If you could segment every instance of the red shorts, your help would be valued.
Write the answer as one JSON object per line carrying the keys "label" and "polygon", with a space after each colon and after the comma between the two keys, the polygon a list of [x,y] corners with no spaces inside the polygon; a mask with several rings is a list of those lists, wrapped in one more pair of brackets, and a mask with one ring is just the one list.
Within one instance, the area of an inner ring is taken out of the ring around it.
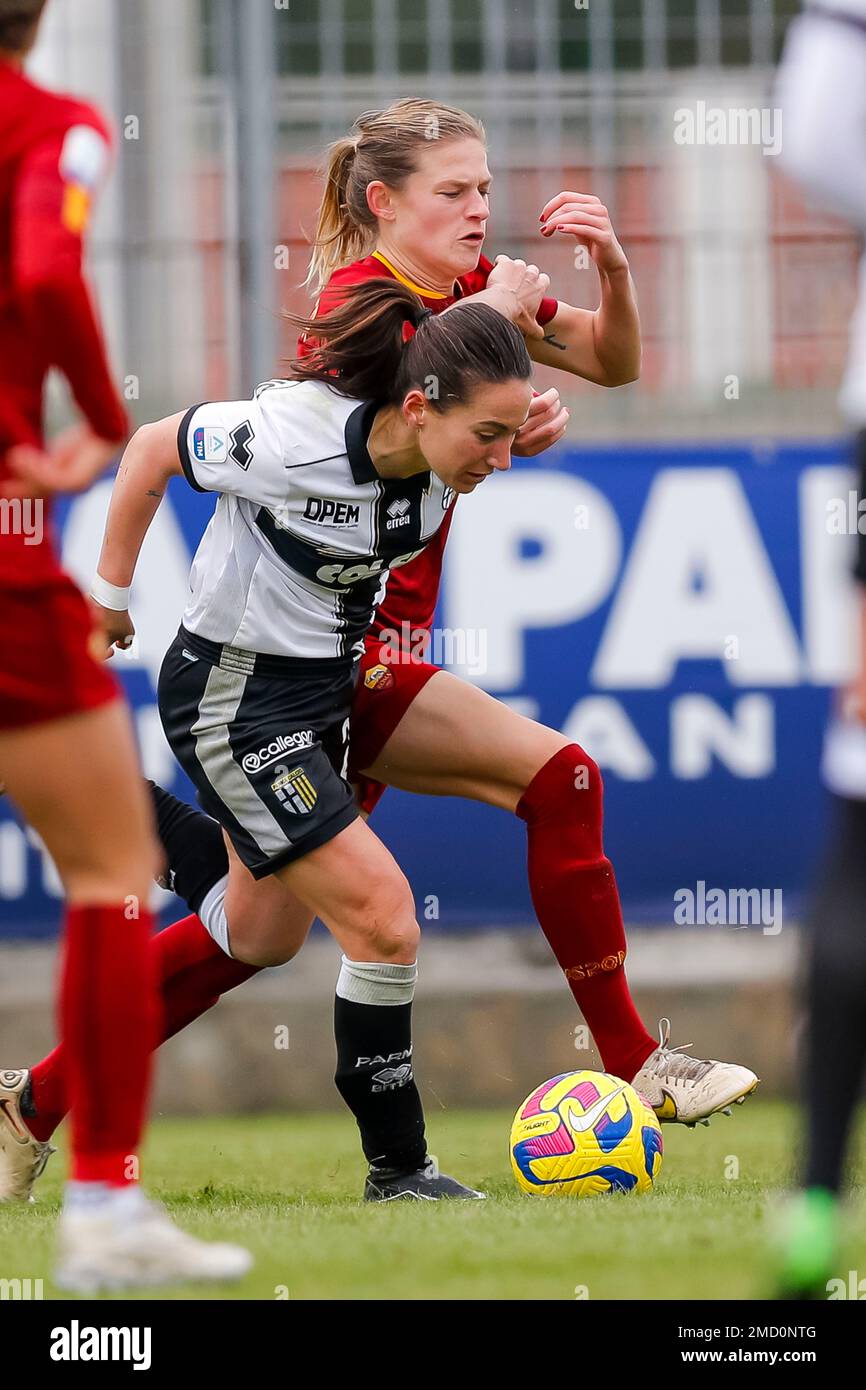
{"label": "red shorts", "polygon": [[54,720],[93,708],[119,697],[119,686],[110,672],[87,652],[93,625],[86,600],[72,581],[59,569],[53,576],[30,584],[0,585],[0,730],[9,730]]}
{"label": "red shorts", "polygon": [[348,778],[358,789],[358,798],[362,811],[370,814],[386,789],[384,784],[363,775],[362,769],[370,767],[396,728],[408,708],[423,687],[440,668],[428,663],[408,657],[398,663],[393,660],[393,648],[371,637],[367,640],[365,652],[361,662],[351,712],[350,741]]}

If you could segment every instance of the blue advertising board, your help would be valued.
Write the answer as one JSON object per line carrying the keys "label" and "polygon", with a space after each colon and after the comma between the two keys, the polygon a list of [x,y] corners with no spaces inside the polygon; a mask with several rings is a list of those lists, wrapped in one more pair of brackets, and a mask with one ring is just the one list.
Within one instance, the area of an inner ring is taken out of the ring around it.
{"label": "blue advertising board", "polygon": [[[697,887],[783,892],[787,916],[797,910],[814,871],[826,812],[817,769],[830,693],[852,668],[855,597],[849,574],[857,513],[847,447],[841,442],[759,443],[575,448],[515,464],[457,505],[431,656],[531,717],[563,730],[598,760],[605,774],[605,840],[622,892],[626,921],[672,922],[678,893]],[[524,826],[512,816],[481,804],[387,792],[372,823],[409,874],[423,919],[447,927],[530,923],[533,919],[526,883]],[[176,479],[145,544],[132,599],[139,640],[133,655],[116,660],[134,711],[147,772],[180,795],[192,796],[163,739],[155,706],[156,672],[184,607],[190,558],[214,504]],[[9,937],[51,935],[58,922],[58,887],[53,870],[0,801],[0,934]],[[65,563],[84,582],[94,568],[110,487],[107,481],[64,507],[61,520]]]}

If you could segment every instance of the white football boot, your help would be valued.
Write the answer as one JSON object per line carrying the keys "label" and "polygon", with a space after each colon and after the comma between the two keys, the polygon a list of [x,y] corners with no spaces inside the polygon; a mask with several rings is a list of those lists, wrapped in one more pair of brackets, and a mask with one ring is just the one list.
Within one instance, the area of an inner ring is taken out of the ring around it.
{"label": "white football boot", "polygon": [[0,1070],[0,1203],[18,1201],[33,1202],[32,1190],[35,1182],[42,1173],[49,1158],[57,1150],[48,1142],[37,1141],[31,1133],[21,1109],[21,1099],[30,1076],[29,1070],[11,1070]]}
{"label": "white football boot", "polygon": [[669,1047],[670,1019],[662,1018],[659,1029],[659,1045],[649,1056],[630,1083],[649,1103],[660,1121],[682,1123],[692,1127],[699,1122],[708,1124],[710,1115],[721,1111],[729,1115],[731,1103],[741,1104],[758,1085],[758,1077],[750,1070],[741,1066],[713,1060],[704,1060],[683,1055],[684,1049],[693,1046],[688,1044],[675,1048]]}
{"label": "white football boot", "polygon": [[244,1276],[253,1265],[249,1251],[231,1244],[202,1241],[177,1227],[159,1203],[150,1200],[136,1188],[123,1193],[123,1199],[89,1205],[65,1207],[59,1220],[59,1256],[54,1278],[57,1285],[67,1291],[85,1294],[121,1289],[190,1282],[234,1281]]}

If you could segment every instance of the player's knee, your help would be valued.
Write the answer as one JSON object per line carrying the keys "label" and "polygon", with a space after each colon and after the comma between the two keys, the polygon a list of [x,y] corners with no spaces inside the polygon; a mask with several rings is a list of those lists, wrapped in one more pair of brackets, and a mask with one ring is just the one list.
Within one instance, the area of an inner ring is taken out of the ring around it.
{"label": "player's knee", "polygon": [[420,936],[420,929],[416,920],[412,892],[403,874],[395,874],[377,885],[369,885],[362,899],[350,912],[346,926],[354,947],[358,959],[396,963],[412,963],[416,959]]}
{"label": "player's knee", "polygon": [[379,910],[375,910],[357,925],[352,935],[361,952],[360,957],[366,960],[394,963],[411,964],[416,960],[420,939],[420,930],[413,916],[408,916],[402,913],[398,916],[391,916]]}
{"label": "player's knee", "polygon": [[599,766],[583,747],[575,743],[570,743],[559,749],[536,774],[517,807],[517,815],[530,823],[539,823],[545,820],[574,821],[596,829],[600,832],[603,800],[603,780]]}
{"label": "player's knee", "polygon": [[133,897],[145,902],[149,899],[152,884],[160,871],[162,855],[155,837],[147,830],[125,844],[120,852],[99,841],[98,837],[86,838],[59,850],[55,856],[57,867],[67,892],[76,900],[123,901]]}
{"label": "player's knee", "polygon": [[272,968],[286,964],[293,959],[296,951],[290,950],[275,943],[247,943],[241,938],[240,942],[232,939],[230,943],[230,955],[242,964],[262,969]]}
{"label": "player's knee", "polygon": [[226,952],[243,963],[263,968],[287,964],[297,955],[307,936],[312,920],[306,909],[291,911],[280,905],[256,913],[228,914],[222,909],[223,919],[213,928],[210,921],[204,922],[207,928]]}
{"label": "player's knee", "polygon": [[294,959],[300,949],[302,942],[277,936],[269,938],[252,937],[242,932],[236,933],[229,930],[227,934],[228,953],[241,962],[264,969],[284,965]]}
{"label": "player's knee", "polygon": [[603,779],[599,766],[580,745],[572,744],[561,752],[572,755],[572,761],[565,780],[575,791],[587,791],[600,802],[603,794]]}

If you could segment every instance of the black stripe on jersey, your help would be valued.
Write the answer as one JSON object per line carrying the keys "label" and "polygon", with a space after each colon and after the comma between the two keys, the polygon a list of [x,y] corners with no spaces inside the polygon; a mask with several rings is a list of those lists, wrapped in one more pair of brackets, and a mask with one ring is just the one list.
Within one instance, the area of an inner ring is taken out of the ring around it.
{"label": "black stripe on jersey", "polygon": [[371,550],[375,553],[379,553],[380,539],[381,541],[379,526],[380,505],[384,494],[384,482],[380,480],[376,486],[377,497],[372,509],[371,520]]}
{"label": "black stripe on jersey", "polygon": [[431,483],[430,473],[426,471],[408,478],[382,480],[380,495],[375,505],[375,540],[374,553],[385,556],[390,560],[398,555],[425,545],[428,541],[422,540],[422,500]]}
{"label": "black stripe on jersey", "polygon": [[345,656],[344,636],[345,626],[345,621],[343,615],[342,597],[339,592],[334,592],[334,630],[337,635],[336,644],[336,652],[338,656]]}
{"label": "black stripe on jersey", "polygon": [[304,577],[324,585],[338,584],[342,590],[347,581],[338,579],[341,572],[356,571],[358,577],[348,582],[353,584],[381,574],[393,561],[423,549],[433,537],[421,538],[421,495],[407,496],[405,487],[395,493],[386,491],[376,504],[377,517],[375,527],[383,536],[374,552],[366,555],[342,550],[323,540],[317,543],[279,526],[269,508],[260,507],[255,518],[256,526],[266,537],[280,558]]}
{"label": "black stripe on jersey", "polygon": [[378,480],[380,476],[374,466],[368,450],[368,441],[375,417],[381,408],[381,402],[373,401],[364,401],[349,415],[344,427],[346,450],[354,480],[359,485]]}
{"label": "black stripe on jersey", "polygon": [[207,493],[209,489],[202,487],[195,478],[193,467],[193,462],[190,458],[187,443],[187,438],[189,425],[195,412],[209,402],[201,402],[191,407],[184,415],[179,426],[177,436],[177,445],[179,458],[185,477],[193,489],[202,493]]}
{"label": "black stripe on jersey", "polygon": [[[368,556],[339,551],[332,546],[323,544],[317,545],[277,525],[272,513],[264,506],[256,514],[255,523],[281,560],[303,577],[327,588],[335,587],[340,591],[376,580],[389,565],[385,556]],[[348,571],[356,572],[356,578],[341,583],[339,576]]]}
{"label": "black stripe on jersey", "polygon": [[[376,580],[372,590],[368,590],[366,585],[352,588],[338,594],[338,606],[340,629],[338,655],[345,657],[353,656],[355,648],[364,638],[371,625],[381,582],[381,577]],[[363,588],[365,592],[359,595],[358,588]]]}

